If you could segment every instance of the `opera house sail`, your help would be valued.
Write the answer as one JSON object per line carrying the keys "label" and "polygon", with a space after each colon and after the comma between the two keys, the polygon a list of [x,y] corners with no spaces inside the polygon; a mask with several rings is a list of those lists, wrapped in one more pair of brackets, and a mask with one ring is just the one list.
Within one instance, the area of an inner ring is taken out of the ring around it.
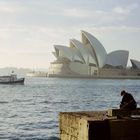
{"label": "opera house sail", "polygon": [[109,68],[109,66],[112,67],[116,68],[114,67],[118,68],[116,67],[121,68],[126,68],[128,60],[129,52],[125,50],[116,50],[118,51],[114,51],[108,54],[106,60],[104,67],[106,67],[108,66]]}
{"label": "opera house sail", "polygon": [[132,68],[135,69],[140,69],[140,61],[134,60],[135,59],[130,59],[130,60],[132,64]]}
{"label": "opera house sail", "polygon": [[[125,50],[118,50],[107,53],[107,52],[101,42],[95,37],[89,33],[85,31],[81,31],[81,41],[80,41],[76,39],[70,39],[69,44],[69,46],[59,45],[54,45],[54,50],[53,54],[55,57],[57,59],[53,62],[51,62],[48,73],[49,76],[68,77],[86,77],[105,76],[124,75],[131,74],[130,70],[128,73],[127,69],[127,66],[129,54],[129,51]],[[135,60],[131,59],[132,67],[132,69],[140,69],[140,62]]]}
{"label": "opera house sail", "polygon": [[107,54],[106,51],[103,46],[94,36],[87,32],[83,31],[81,31],[82,33],[82,41],[84,45],[84,46],[86,49],[91,58],[94,60],[97,67],[103,67],[104,64],[106,59]]}

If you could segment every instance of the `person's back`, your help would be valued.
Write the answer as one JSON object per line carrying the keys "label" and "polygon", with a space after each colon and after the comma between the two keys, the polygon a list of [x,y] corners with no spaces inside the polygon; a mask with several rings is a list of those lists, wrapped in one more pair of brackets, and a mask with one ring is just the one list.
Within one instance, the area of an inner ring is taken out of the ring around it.
{"label": "person's back", "polygon": [[137,105],[135,100],[131,94],[124,91],[122,91],[121,94],[121,96],[123,96],[120,106],[121,109],[136,109]]}

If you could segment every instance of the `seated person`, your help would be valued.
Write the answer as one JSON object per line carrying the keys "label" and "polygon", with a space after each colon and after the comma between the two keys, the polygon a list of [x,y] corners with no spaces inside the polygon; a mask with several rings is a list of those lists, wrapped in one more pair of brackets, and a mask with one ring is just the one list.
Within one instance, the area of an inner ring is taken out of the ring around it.
{"label": "seated person", "polygon": [[131,110],[136,109],[137,105],[137,104],[133,96],[129,93],[128,93],[124,90],[122,91],[121,92],[121,96],[123,96],[120,106],[120,109],[133,109]]}

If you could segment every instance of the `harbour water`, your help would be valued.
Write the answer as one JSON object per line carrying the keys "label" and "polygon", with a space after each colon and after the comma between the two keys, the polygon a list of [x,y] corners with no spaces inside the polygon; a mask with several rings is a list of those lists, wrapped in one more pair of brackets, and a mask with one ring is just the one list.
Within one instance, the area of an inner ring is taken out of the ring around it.
{"label": "harbour water", "polygon": [[105,110],[109,108],[118,108],[121,98],[120,91],[124,89],[129,92],[133,94],[138,104],[138,108],[140,105],[140,80],[130,80],[124,79],[118,80],[112,79],[97,79],[63,78],[31,78],[27,77],[24,85],[0,85],[0,139],[5,140],[58,140],[59,138],[58,116],[59,112],[82,111]]}

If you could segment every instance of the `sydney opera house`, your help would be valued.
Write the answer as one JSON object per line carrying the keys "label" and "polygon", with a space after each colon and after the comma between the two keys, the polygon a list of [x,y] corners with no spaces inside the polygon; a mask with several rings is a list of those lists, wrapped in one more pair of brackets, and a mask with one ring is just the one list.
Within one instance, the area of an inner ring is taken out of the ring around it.
{"label": "sydney opera house", "polygon": [[130,59],[132,66],[133,67],[129,68],[127,66],[129,54],[129,51],[125,50],[116,50],[112,52],[107,52],[102,44],[99,40],[89,33],[85,31],[81,31],[81,41],[79,41],[75,39],[70,39],[69,46],[58,45],[54,45],[54,50],[53,54],[56,58],[55,62],[51,62],[50,67],[48,73],[49,76],[68,77],[88,77],[107,76],[140,76],[140,62],[136,60]]}

